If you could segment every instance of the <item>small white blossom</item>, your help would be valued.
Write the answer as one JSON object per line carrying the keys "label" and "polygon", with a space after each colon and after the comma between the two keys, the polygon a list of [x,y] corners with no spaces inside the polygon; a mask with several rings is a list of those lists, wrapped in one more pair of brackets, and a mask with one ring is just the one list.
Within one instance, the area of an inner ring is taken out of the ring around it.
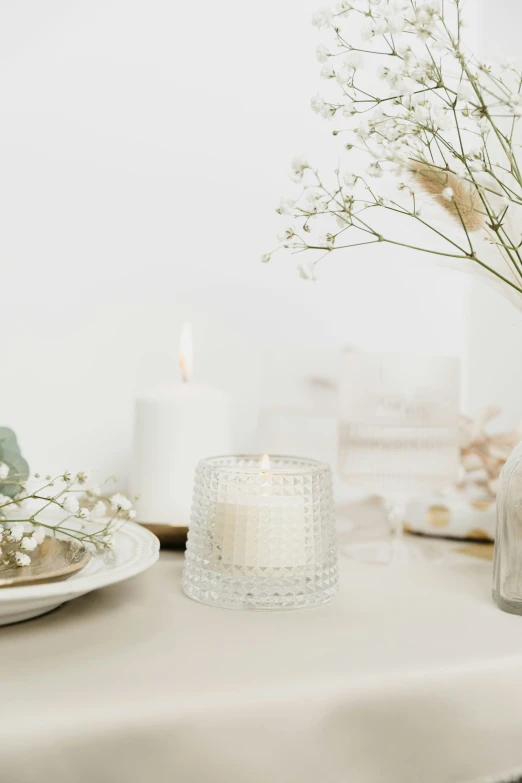
{"label": "small white blossom", "polygon": [[0,494],[0,507],[8,503],[12,503],[12,499],[6,495]]}
{"label": "small white blossom", "polygon": [[325,102],[320,94],[316,94],[316,95],[312,97],[310,104],[312,109],[315,113],[321,113],[325,106]]}
{"label": "small white blossom", "polygon": [[443,189],[442,193],[442,197],[447,200],[449,201],[453,200],[454,196],[454,192],[452,188],[451,187],[447,187]]}
{"label": "small white blossom", "polygon": [[277,213],[282,215],[284,214],[291,215],[296,203],[293,199],[286,197],[282,197],[280,201],[279,207],[276,209]]}
{"label": "small white blossom", "polygon": [[24,525],[20,523],[15,523],[9,528],[8,539],[12,542],[20,542],[23,536],[24,532]]}
{"label": "small white blossom", "polygon": [[355,70],[363,66],[364,60],[362,53],[355,51],[350,51],[343,59],[345,65],[354,70]]}
{"label": "small white blossom", "polygon": [[283,243],[288,241],[292,239],[295,235],[293,227],[289,226],[285,226],[280,229],[277,233],[277,237],[279,241]]}
{"label": "small white blossom", "polygon": [[352,75],[352,70],[346,67],[341,68],[335,75],[336,80],[341,86],[351,81]]}
{"label": "small white blossom", "polygon": [[326,248],[332,249],[335,241],[335,237],[332,234],[328,233],[317,238],[317,244]]}
{"label": "small white blossom", "polygon": [[5,462],[0,462],[0,480],[5,480],[8,476],[10,471],[9,466],[4,463]]}
{"label": "small white blossom", "polygon": [[320,72],[320,77],[325,80],[332,79],[335,77],[335,71],[330,65],[326,64],[324,64]]}
{"label": "small white blossom", "polygon": [[14,554],[16,565],[23,567],[30,565],[32,559],[26,554],[18,551]]}
{"label": "small white blossom", "polygon": [[63,502],[63,507],[68,513],[72,514],[76,514],[79,509],[79,503],[76,497],[72,496],[66,496]]}
{"label": "small white blossom", "polygon": [[131,520],[136,518],[137,514],[137,512],[133,509],[132,509],[128,511],[128,518],[131,519]]}
{"label": "small white blossom", "polygon": [[38,544],[41,544],[44,540],[46,536],[46,532],[44,528],[40,526],[36,526],[32,535],[32,536]]}
{"label": "small white blossom", "polygon": [[312,23],[314,27],[320,28],[325,27],[329,25],[332,18],[332,13],[329,8],[324,8],[315,12],[312,16]]}
{"label": "small white blossom", "polygon": [[368,139],[370,135],[370,131],[369,124],[367,120],[363,120],[355,131],[358,137],[363,141]]}
{"label": "small white blossom", "polygon": [[342,112],[343,116],[347,118],[351,117],[357,113],[354,103],[350,101],[351,102],[346,102],[343,107]]}
{"label": "small white blossom", "polygon": [[429,120],[430,116],[430,111],[428,107],[424,105],[419,105],[415,107],[414,112],[415,118],[419,123],[424,124]]}
{"label": "small white blossom", "polygon": [[469,84],[470,83],[462,82],[458,90],[457,97],[460,101],[473,102],[476,98],[475,94]]}
{"label": "small white blossom", "polygon": [[93,517],[98,518],[104,517],[106,514],[106,506],[104,502],[100,500],[94,506],[91,513]]}
{"label": "small white blossom", "polygon": [[299,263],[297,267],[298,272],[301,278],[305,280],[316,280],[315,263],[308,261],[304,261]]}
{"label": "small white blossom", "polygon": [[78,516],[82,519],[87,519],[90,515],[89,509],[83,507],[79,509],[79,511]]}
{"label": "small white blossom", "polygon": [[321,116],[325,119],[330,119],[335,115],[336,109],[332,105],[328,104],[326,104],[321,113]]}
{"label": "small white blossom", "polygon": [[345,173],[343,176],[343,181],[346,186],[347,187],[351,189],[355,187],[357,180],[357,178],[354,174],[350,173]]}
{"label": "small white blossom", "polygon": [[397,34],[401,33],[404,29],[404,17],[400,13],[396,13],[390,15],[386,17],[386,32],[393,34]]}
{"label": "small white blossom", "polygon": [[29,536],[24,536],[20,543],[20,549],[28,551],[33,551],[37,546],[37,541],[33,535]]}
{"label": "small white blossom", "polygon": [[323,64],[327,62],[329,54],[328,48],[324,44],[320,44],[316,50],[316,58],[319,63]]}
{"label": "small white blossom", "polygon": [[268,263],[271,259],[271,255],[270,253],[266,253],[262,255],[261,259],[262,263]]}
{"label": "small white blossom", "polygon": [[370,42],[374,38],[376,33],[374,24],[373,20],[367,20],[361,28],[360,33],[362,40],[366,42]]}
{"label": "small white blossom", "polygon": [[110,502],[111,506],[114,510],[120,509],[126,511],[130,510],[132,508],[132,504],[130,500],[126,497],[120,493],[116,493],[110,498]]}
{"label": "small white blossom", "polygon": [[308,162],[304,156],[297,156],[292,159],[291,164],[292,173],[292,177],[294,181],[299,182],[302,180],[304,172],[309,166]]}
{"label": "small white blossom", "polygon": [[506,58],[501,64],[501,68],[504,70],[511,70],[514,68],[516,61],[514,58]]}
{"label": "small white blossom", "polygon": [[510,106],[515,116],[522,116],[522,94],[517,94],[512,96],[510,103]]}
{"label": "small white blossom", "polygon": [[476,160],[473,160],[468,164],[470,169],[475,172],[479,172],[484,170],[484,165],[482,161],[480,160],[474,159]]}
{"label": "small white blossom", "polygon": [[383,176],[383,171],[381,167],[379,161],[371,163],[366,170],[369,176],[376,177],[374,178],[379,178]]}

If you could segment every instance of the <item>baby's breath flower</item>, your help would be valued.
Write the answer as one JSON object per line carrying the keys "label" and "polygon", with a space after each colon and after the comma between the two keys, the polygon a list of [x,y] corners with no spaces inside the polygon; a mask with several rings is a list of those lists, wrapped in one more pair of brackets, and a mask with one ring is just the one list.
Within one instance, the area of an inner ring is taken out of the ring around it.
{"label": "baby's breath flower", "polygon": [[[380,178],[386,172],[408,175],[417,189],[443,206],[447,220],[454,220],[453,229],[467,232],[460,240],[447,236],[425,218],[426,242],[415,249],[438,254],[429,238],[430,227],[438,233],[438,241],[448,239],[451,257],[477,261],[499,279],[500,262],[491,269],[475,241],[475,234],[484,228],[485,216],[490,215],[489,228],[494,234],[493,245],[510,251],[506,255],[511,259],[520,239],[518,230],[509,228],[499,205],[499,189],[512,195],[507,204],[522,204],[522,187],[516,125],[522,114],[520,75],[510,60],[502,64],[507,74],[495,73],[495,66],[471,56],[461,43],[461,14],[453,14],[437,0],[336,0],[334,14],[323,8],[313,16],[316,27],[328,27],[333,42],[319,45],[316,55],[322,67],[321,76],[328,81],[327,93],[311,98],[312,111],[326,118],[335,117],[338,123],[332,133],[342,143],[341,156],[354,149],[370,158],[356,198],[355,189],[359,176],[350,168],[348,174],[343,157],[328,181],[301,157],[292,163],[292,179],[305,187],[288,213],[304,215],[305,223],[297,228],[284,228],[279,236],[284,248],[301,251],[314,259],[300,262],[297,269],[303,279],[315,279],[317,262],[338,247],[350,247],[350,242],[334,243],[335,233],[357,227],[384,242],[398,239],[382,235],[372,223],[375,205],[415,217],[419,215],[419,200],[409,184],[399,186],[401,206],[378,193],[378,183],[369,183],[366,176]],[[515,262],[514,267],[501,273],[514,282],[515,293],[522,296],[522,275]],[[419,163],[435,176],[422,178],[412,164]],[[463,208],[476,197],[484,206]],[[477,140],[483,144],[477,151],[468,149]],[[318,229],[325,235],[304,240]],[[495,220],[503,225],[501,235],[496,231]],[[307,188],[310,183],[321,187]]]}
{"label": "baby's breath flower", "polygon": [[292,177],[294,181],[299,182],[302,180],[305,170],[309,168],[309,164],[304,156],[297,156],[292,159],[291,164],[292,173]]}
{"label": "baby's breath flower", "polygon": [[24,567],[29,566],[31,562],[31,558],[27,554],[17,551],[14,556],[16,565],[20,567]]}
{"label": "baby's breath flower", "polygon": [[100,500],[94,506],[91,513],[93,517],[98,518],[102,517],[106,515],[106,506],[104,502]]}
{"label": "baby's breath flower", "polygon": [[292,226],[285,226],[280,229],[277,234],[279,241],[283,243],[289,241],[296,235]]}
{"label": "baby's breath flower", "polygon": [[33,534],[30,536],[25,536],[21,539],[20,544],[20,548],[27,551],[33,551],[37,546],[37,541]]}
{"label": "baby's breath flower", "polygon": [[270,253],[266,253],[262,255],[261,259],[262,263],[268,263],[271,259],[271,255]]}
{"label": "baby's breath flower", "polygon": [[38,544],[44,543],[43,542],[46,536],[46,532],[44,528],[40,526],[36,526],[33,533],[32,532],[32,536]]}
{"label": "baby's breath flower", "polygon": [[9,466],[4,463],[5,462],[0,462],[0,480],[5,480],[8,476],[10,471]]}
{"label": "baby's breath flower", "polygon": [[316,113],[321,113],[325,105],[325,101],[320,94],[317,94],[312,97],[311,102],[311,106],[312,110]]}
{"label": "baby's breath flower", "polygon": [[132,504],[130,500],[126,497],[120,493],[116,493],[110,498],[110,502],[111,506],[115,511],[120,509],[126,511],[130,510],[132,508]]}
{"label": "baby's breath flower", "polygon": [[319,63],[323,64],[327,62],[329,54],[328,48],[324,44],[320,44],[316,50],[316,58]]}
{"label": "baby's breath flower", "polygon": [[312,16],[312,23],[315,27],[319,28],[326,27],[330,24],[332,17],[332,13],[329,8],[324,8],[315,12]]}
{"label": "baby's breath flower", "polygon": [[62,506],[68,512],[72,514],[76,514],[79,509],[79,503],[76,497],[69,495],[64,498]]}
{"label": "baby's breath flower", "polygon": [[299,263],[297,267],[298,272],[301,278],[305,280],[316,280],[315,264],[309,261],[305,261]]}
{"label": "baby's breath flower", "polygon": [[328,64],[324,64],[320,72],[320,77],[325,80],[331,79],[335,78],[335,72],[333,68]]}
{"label": "baby's breath flower", "polygon": [[352,76],[352,70],[346,67],[342,67],[339,71],[336,72],[335,77],[337,82],[341,85],[347,84],[351,80]]}
{"label": "baby's breath flower", "polygon": [[79,509],[78,515],[81,519],[85,519],[89,518],[90,514],[90,513],[89,509],[83,507]]}
{"label": "baby's breath flower", "polygon": [[345,65],[353,70],[355,70],[363,66],[364,60],[363,53],[353,50],[344,57],[343,61]]}
{"label": "baby's breath flower", "polygon": [[383,171],[381,167],[379,161],[371,163],[366,170],[369,176],[376,177],[374,178],[379,178],[383,176]]}
{"label": "baby's breath flower", "polygon": [[24,532],[24,525],[20,523],[15,523],[10,526],[8,534],[8,540],[12,542],[19,542],[22,540]]}

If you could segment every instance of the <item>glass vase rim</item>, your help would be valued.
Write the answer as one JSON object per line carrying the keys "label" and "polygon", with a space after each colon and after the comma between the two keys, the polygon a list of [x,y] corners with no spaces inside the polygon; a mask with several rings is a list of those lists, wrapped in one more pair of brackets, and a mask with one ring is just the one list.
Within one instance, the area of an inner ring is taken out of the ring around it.
{"label": "glass vase rim", "polygon": [[[331,471],[330,465],[325,462],[311,458],[285,454],[268,454],[269,460],[282,460],[295,461],[296,465],[287,467],[278,467],[271,464],[269,468],[261,468],[261,461],[265,454],[242,454],[227,454],[215,455],[201,459],[198,465],[209,467],[216,471],[251,474],[274,473],[278,475],[312,475]],[[219,464],[219,460],[256,460],[257,465],[245,466],[230,464]]]}

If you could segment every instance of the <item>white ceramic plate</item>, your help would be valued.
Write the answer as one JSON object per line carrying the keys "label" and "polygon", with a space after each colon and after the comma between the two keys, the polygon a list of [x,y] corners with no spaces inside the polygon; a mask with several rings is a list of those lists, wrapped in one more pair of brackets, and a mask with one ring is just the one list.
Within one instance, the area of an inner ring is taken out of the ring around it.
{"label": "white ceramic plate", "polygon": [[50,611],[64,603],[94,590],[119,582],[136,575],[147,569],[157,561],[159,554],[159,541],[151,532],[135,523],[127,522],[123,528],[116,533],[113,548],[107,552],[96,554],[81,572],[64,581],[46,584],[3,588],[0,592],[0,626],[32,618]]}

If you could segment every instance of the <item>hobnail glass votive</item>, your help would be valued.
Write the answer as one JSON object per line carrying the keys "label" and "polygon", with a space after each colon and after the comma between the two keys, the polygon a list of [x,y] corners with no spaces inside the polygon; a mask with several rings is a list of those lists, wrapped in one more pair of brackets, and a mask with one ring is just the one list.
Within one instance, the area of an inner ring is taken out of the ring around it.
{"label": "hobnail glass votive", "polygon": [[337,557],[331,471],[328,465],[302,458],[281,456],[264,457],[240,455],[208,458],[199,463],[196,470],[192,510],[185,559],[183,589],[188,596],[200,602],[231,609],[288,609],[315,606],[333,599],[338,587]]}

